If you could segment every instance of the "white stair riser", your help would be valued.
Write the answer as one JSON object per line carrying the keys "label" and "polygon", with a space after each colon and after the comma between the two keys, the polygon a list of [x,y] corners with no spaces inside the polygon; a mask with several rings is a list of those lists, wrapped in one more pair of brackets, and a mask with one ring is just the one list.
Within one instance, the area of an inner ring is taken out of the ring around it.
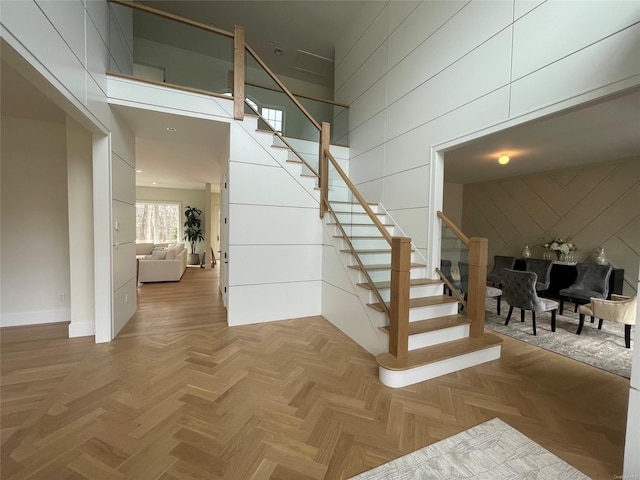
{"label": "white stair riser", "polygon": [[[359,213],[342,213],[336,212],[336,216],[340,223],[352,224],[357,223],[365,223],[372,222],[370,218],[367,214]],[[377,217],[384,225],[385,221],[385,215],[377,215]]]}
{"label": "white stair riser", "polygon": [[414,350],[434,345],[445,342],[467,338],[469,330],[469,325],[460,325],[458,326],[452,327],[410,336],[409,339],[409,350]]}
{"label": "white stair riser", "polygon": [[[438,295],[442,293],[442,285],[419,285],[410,287],[410,298],[417,298]],[[385,301],[390,301],[390,289],[388,288],[379,290],[381,295]],[[376,301],[375,296],[372,292],[370,295],[371,298],[370,303]]]}
{"label": "white stair riser", "polygon": [[[391,264],[391,253],[366,253],[364,254],[359,254],[359,258],[364,265],[389,264]],[[356,264],[355,258],[351,263]]]}
{"label": "white stair riser", "polygon": [[[376,225],[355,225],[341,224],[347,236],[376,236],[383,237]],[[395,234],[394,227],[390,226],[387,226],[386,229],[392,236]],[[336,227],[336,231],[335,235],[340,235],[341,231]],[[388,242],[384,241],[389,245]]]}
{"label": "white stair riser", "polygon": [[445,304],[428,306],[415,308],[411,308],[409,311],[409,322],[417,321],[444,316],[455,315],[458,313],[458,303],[451,303],[449,304]]}
{"label": "white stair riser", "polygon": [[389,245],[384,238],[350,238],[351,243],[356,250],[367,249],[376,249],[389,248]]}
{"label": "white stair riser", "polygon": [[400,371],[394,371],[379,367],[379,377],[382,383],[388,387],[397,388],[415,384],[453,372],[498,359],[502,348],[498,345],[490,348],[447,359],[442,361],[408,370]]}

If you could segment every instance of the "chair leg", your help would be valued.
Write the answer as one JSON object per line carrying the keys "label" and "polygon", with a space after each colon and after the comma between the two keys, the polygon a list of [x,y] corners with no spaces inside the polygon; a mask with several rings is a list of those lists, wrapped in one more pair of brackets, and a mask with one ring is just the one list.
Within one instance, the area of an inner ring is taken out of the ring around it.
{"label": "chair leg", "polygon": [[579,302],[575,301],[574,308],[574,313],[577,313],[578,309],[578,303]]}
{"label": "chair leg", "polygon": [[601,318],[599,319],[598,330],[601,330],[603,322],[603,319]]}
{"label": "chair leg", "polygon": [[509,323],[513,310],[514,307],[510,305],[509,310],[505,323],[505,327]]}
{"label": "chair leg", "polygon": [[591,323],[594,323],[594,316],[589,317],[591,318]]}
{"label": "chair leg", "polygon": [[551,313],[551,326],[552,332],[555,332],[556,330],[556,309],[553,309]]}
{"label": "chair leg", "polygon": [[532,311],[532,315],[533,331],[533,335],[536,336],[537,336],[536,329],[536,322],[535,311]]}
{"label": "chair leg", "polygon": [[520,309],[521,322],[524,322],[525,320],[525,311],[524,309]]}
{"label": "chair leg", "polygon": [[501,303],[501,296],[498,296],[497,299],[497,315],[500,315]]}
{"label": "chair leg", "polygon": [[559,314],[561,315],[563,314],[564,302],[564,298],[562,297],[560,297],[559,306]]}
{"label": "chair leg", "polygon": [[584,325],[585,315],[581,313],[579,316],[579,325],[578,329],[576,333],[578,335],[580,335],[582,331]]}
{"label": "chair leg", "polygon": [[630,348],[631,329],[631,325],[629,324],[625,324],[625,344],[626,348]]}

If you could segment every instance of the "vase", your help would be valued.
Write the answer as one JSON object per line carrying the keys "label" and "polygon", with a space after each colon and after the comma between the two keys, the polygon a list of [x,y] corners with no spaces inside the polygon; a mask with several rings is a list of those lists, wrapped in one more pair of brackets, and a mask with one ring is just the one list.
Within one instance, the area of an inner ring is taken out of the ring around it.
{"label": "vase", "polygon": [[596,263],[600,265],[606,265],[607,261],[603,247],[598,247],[597,250]]}
{"label": "vase", "polygon": [[522,254],[523,258],[530,258],[531,256],[531,252],[527,243],[525,243],[524,248]]}

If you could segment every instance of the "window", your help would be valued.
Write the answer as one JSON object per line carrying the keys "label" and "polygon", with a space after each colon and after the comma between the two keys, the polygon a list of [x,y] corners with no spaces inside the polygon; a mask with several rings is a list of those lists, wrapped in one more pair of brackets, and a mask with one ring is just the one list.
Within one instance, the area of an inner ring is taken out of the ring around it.
{"label": "window", "polygon": [[181,203],[140,202],[136,204],[136,242],[143,243],[178,243],[181,236]]}
{"label": "window", "polygon": [[280,133],[282,133],[283,121],[283,111],[281,110],[263,107],[261,113],[262,115],[274,129]]}

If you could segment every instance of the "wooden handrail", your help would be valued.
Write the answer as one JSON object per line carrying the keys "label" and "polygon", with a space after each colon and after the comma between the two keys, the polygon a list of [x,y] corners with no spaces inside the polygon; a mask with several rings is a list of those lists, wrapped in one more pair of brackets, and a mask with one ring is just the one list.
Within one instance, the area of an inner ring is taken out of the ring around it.
{"label": "wooden handrail", "polygon": [[[349,109],[351,107],[349,105],[334,101],[311,96],[294,92],[291,92],[293,96],[306,99],[330,105]],[[281,91],[275,88],[257,84],[252,82],[246,81],[245,84],[255,87],[276,92],[280,92]]]}
{"label": "wooden handrail", "polygon": [[191,20],[172,14],[128,0],[107,0],[107,2],[117,4],[149,13],[188,25],[215,33],[226,37],[233,38],[235,34],[206,24]]}
{"label": "wooden handrail", "polygon": [[245,88],[245,47],[246,45],[244,28],[236,25],[234,28],[234,72],[233,77],[234,117],[235,120],[244,120]]}
{"label": "wooden handrail", "polygon": [[437,216],[446,224],[449,229],[453,231],[464,244],[468,247],[470,242],[470,240],[453,222],[440,211],[437,211]]}
{"label": "wooden handrail", "polygon": [[321,130],[321,126],[308,112],[293,95],[273,72],[269,68],[255,52],[249,45],[245,45],[246,49],[262,68],[282,90],[290,99],[305,115],[309,120],[316,128],[319,132]]}
{"label": "wooden handrail", "polygon": [[329,150],[325,150],[325,154],[330,163],[331,163],[348,187],[351,192],[358,201],[389,244],[392,245],[392,237],[391,235],[382,224],[370,207],[339,165]]}

